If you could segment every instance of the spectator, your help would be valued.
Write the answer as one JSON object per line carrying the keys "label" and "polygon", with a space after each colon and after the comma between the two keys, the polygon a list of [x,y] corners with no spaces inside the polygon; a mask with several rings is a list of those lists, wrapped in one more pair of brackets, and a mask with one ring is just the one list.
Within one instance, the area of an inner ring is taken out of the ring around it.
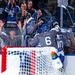
{"label": "spectator", "polygon": [[4,25],[6,23],[1,20],[0,21],[0,32],[4,33],[2,32],[6,33],[5,28],[4,30]]}
{"label": "spectator", "polygon": [[71,0],[70,2],[71,6],[75,7],[75,0]]}
{"label": "spectator", "polygon": [[[12,29],[12,28],[16,28],[17,27],[17,22],[16,22],[16,15],[20,10],[19,6],[16,5],[15,0],[12,0],[10,1],[10,0],[8,2],[7,6],[6,5],[5,12],[7,12],[8,13],[8,16],[7,16],[7,24],[6,27]],[[9,31],[7,31],[7,34]],[[8,30],[10,30],[8,29]]]}
{"label": "spectator", "polygon": [[17,35],[16,37],[16,33],[15,30],[11,30],[10,32],[9,30],[9,35],[8,39],[9,37],[10,46],[21,46],[21,42],[18,43],[19,40],[21,40],[21,36],[23,35]]}
{"label": "spectator", "polygon": [[9,36],[8,37],[10,42],[10,46],[21,46],[22,42],[21,43],[22,35],[22,28],[21,24],[17,24],[18,30],[19,30],[19,34],[17,35],[15,30],[13,29],[9,31]]}
{"label": "spectator", "polygon": [[29,12],[32,16],[33,14],[36,10],[33,8],[33,4],[31,0],[29,0],[27,3],[27,12]]}
{"label": "spectator", "polygon": [[22,28],[24,24],[24,20],[26,19],[29,19],[31,15],[29,15],[31,14],[26,11],[27,7],[26,3],[21,3],[21,7],[20,5],[21,10],[18,14],[17,12],[17,18],[16,16],[17,22],[18,24],[19,20],[22,24]]}
{"label": "spectator", "polygon": [[6,4],[5,0],[0,0],[0,20],[6,20],[6,15],[5,10]]}
{"label": "spectator", "polygon": [[[2,40],[2,43],[1,44],[4,44],[4,45],[2,45],[3,47],[5,44],[6,46],[21,46],[21,37],[22,37],[22,34],[19,35],[16,35],[16,33],[15,30],[12,29],[12,30],[9,31],[9,33],[10,35],[8,35],[4,32],[4,30],[3,30],[3,25],[5,24],[3,22],[0,22],[0,36],[2,39],[1,39]],[[19,29],[21,29],[21,26],[19,24],[18,27],[19,27]],[[5,42],[3,43],[3,41]],[[3,39],[3,40],[2,40]]]}
{"label": "spectator", "polygon": [[6,35],[3,25],[4,27],[4,22],[3,24],[2,20],[0,20],[0,51],[3,46],[8,46],[9,44],[9,40],[7,34]]}

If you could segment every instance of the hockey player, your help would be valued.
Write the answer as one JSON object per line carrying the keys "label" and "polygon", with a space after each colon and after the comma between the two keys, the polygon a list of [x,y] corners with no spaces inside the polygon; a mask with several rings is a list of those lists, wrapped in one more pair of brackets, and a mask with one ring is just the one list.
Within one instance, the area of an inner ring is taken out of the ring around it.
{"label": "hockey player", "polygon": [[43,24],[41,28],[42,29],[42,33],[35,35],[34,38],[28,40],[28,44],[31,46],[35,46],[34,47],[38,45],[39,43],[40,47],[47,47],[45,46],[49,47],[51,46],[52,47],[56,47],[55,39],[57,34],[58,33],[60,29],[59,26],[57,26],[54,28],[50,30],[48,25],[47,24]]}
{"label": "hockey player", "polygon": [[43,23],[43,21],[38,19],[42,16],[42,14],[41,10],[39,10],[33,14],[28,20],[25,25],[25,28],[22,29],[24,30],[22,39],[23,41],[22,46],[28,46],[28,41],[27,41],[29,37],[33,37],[35,34],[36,30],[38,27],[39,26]]}
{"label": "hockey player", "polygon": [[74,53],[73,47],[74,49],[75,45],[75,40],[74,35],[72,29],[73,28],[68,28],[70,29],[61,29],[62,34],[70,41],[70,46],[67,50],[67,48],[65,48],[65,54],[69,54],[67,53],[71,54]]}
{"label": "hockey player", "polygon": [[[38,19],[42,16],[42,11],[41,10],[37,10],[28,20],[26,24],[26,28],[25,26],[24,31],[27,33],[25,34],[31,34],[35,32],[37,27],[43,23],[43,21]],[[27,31],[25,31],[25,30],[26,30]]]}
{"label": "hockey player", "polygon": [[[57,46],[56,35],[57,37],[58,32],[60,32],[60,27],[57,25],[53,28],[50,30],[49,26],[47,24],[43,24],[41,28],[42,32],[34,36],[35,37],[31,39],[31,37],[28,41],[28,44],[33,47],[37,47],[35,46],[42,47],[54,47],[58,49]],[[57,52],[58,55],[58,51],[60,50],[55,51]],[[60,56],[57,55],[59,59]],[[60,63],[62,61],[60,58]],[[54,61],[53,60],[53,62],[54,62]],[[58,62],[59,62],[59,61],[58,60]],[[56,62],[55,61],[55,63],[56,63]]]}
{"label": "hockey player", "polygon": [[[66,48],[70,47],[70,43],[68,39],[69,38],[67,38],[62,34],[61,29],[56,36],[55,40],[56,38],[56,43],[58,52],[57,52],[60,59],[61,59],[62,63],[64,62],[64,47],[68,47]],[[57,21],[52,21],[52,25],[53,29],[56,25],[59,25]]]}
{"label": "hockey player", "polygon": [[64,47],[68,47],[66,48],[70,47],[70,43],[68,39],[67,39],[61,32],[56,35],[56,40],[58,52],[58,56],[59,56],[63,64],[64,60],[64,50],[65,52]]}

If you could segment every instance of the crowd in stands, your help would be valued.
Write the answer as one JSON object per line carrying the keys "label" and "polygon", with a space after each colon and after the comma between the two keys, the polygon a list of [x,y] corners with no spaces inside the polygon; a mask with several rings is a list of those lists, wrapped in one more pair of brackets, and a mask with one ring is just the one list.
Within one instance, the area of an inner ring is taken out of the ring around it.
{"label": "crowd in stands", "polygon": [[48,47],[52,46],[58,48],[59,51],[66,50],[64,51],[67,55],[67,53],[75,53],[75,51],[71,49],[74,49],[75,47],[75,36],[74,38],[75,34],[74,35],[75,31],[75,27],[72,31],[72,28],[67,30],[65,29],[61,29],[59,23],[51,18],[49,14],[48,16],[50,17],[46,18],[45,19],[45,14],[43,15],[44,10],[40,8],[37,9],[33,8],[33,2],[30,0],[28,0],[26,3],[25,1],[21,2],[15,2],[15,0],[10,0],[6,1],[4,0],[0,0],[0,51],[3,46],[23,46],[28,47],[26,46],[33,47],[41,47],[50,46]]}

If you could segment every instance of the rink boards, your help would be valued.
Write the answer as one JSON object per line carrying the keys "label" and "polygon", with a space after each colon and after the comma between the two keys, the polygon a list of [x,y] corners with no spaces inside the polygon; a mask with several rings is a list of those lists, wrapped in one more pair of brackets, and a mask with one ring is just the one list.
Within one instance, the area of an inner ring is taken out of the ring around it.
{"label": "rink boards", "polygon": [[[69,54],[71,55],[66,55],[65,57],[64,66],[64,70],[66,75],[75,75],[75,59],[74,61],[75,57],[75,54]],[[1,52],[0,54],[0,74],[1,72]]]}

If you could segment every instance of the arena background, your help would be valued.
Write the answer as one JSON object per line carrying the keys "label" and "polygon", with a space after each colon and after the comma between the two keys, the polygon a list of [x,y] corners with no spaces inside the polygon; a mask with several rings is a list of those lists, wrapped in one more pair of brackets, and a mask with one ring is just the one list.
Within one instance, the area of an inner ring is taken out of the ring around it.
{"label": "arena background", "polygon": [[[71,54],[72,55],[66,55],[65,57],[64,66],[64,70],[66,75],[75,75],[75,62],[74,58],[75,60],[75,55]],[[55,10],[58,4],[58,0],[44,0],[45,2],[46,4],[47,2],[48,8],[48,9],[53,16],[54,8]],[[75,23],[75,18],[74,20],[75,14],[75,6],[74,2],[75,0],[68,0],[69,3],[68,4],[73,6],[74,7],[74,11],[70,11],[73,16],[73,20]],[[0,55],[0,73],[1,71],[1,53]],[[33,0],[35,1],[37,0]],[[72,2],[71,3],[71,1],[72,1]]]}

